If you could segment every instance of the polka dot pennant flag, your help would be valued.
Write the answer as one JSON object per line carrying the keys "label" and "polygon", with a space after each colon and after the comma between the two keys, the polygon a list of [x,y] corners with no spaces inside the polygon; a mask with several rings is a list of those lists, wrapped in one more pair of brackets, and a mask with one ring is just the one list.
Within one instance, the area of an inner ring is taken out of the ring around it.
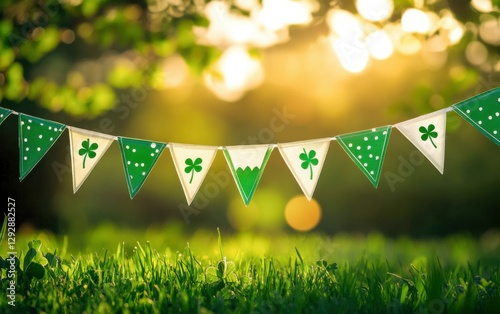
{"label": "polka dot pennant flag", "polygon": [[112,143],[114,139],[112,136],[72,127],[69,127],[69,134],[70,140],[73,183],[73,191],[75,194]]}
{"label": "polka dot pennant flag", "polygon": [[471,98],[467,99],[452,106],[453,110],[459,114],[463,118],[471,124],[478,130],[497,145],[500,145],[500,87],[495,88]]}
{"label": "polka dot pennant flag", "polygon": [[385,127],[374,128],[370,130],[361,131],[344,135],[338,136],[336,138],[339,143],[349,156],[369,179],[376,188],[378,186],[386,150],[388,144],[391,131],[391,126],[383,126]]}
{"label": "polka dot pennant flag", "polygon": [[282,156],[298,183],[306,197],[311,200],[321,172],[328,150],[330,142],[329,138],[325,139],[313,140],[306,141],[278,144],[278,148]]}
{"label": "polka dot pennant flag", "polygon": [[12,110],[11,110],[4,108],[0,107],[0,126],[6,118],[12,113]]}
{"label": "polka dot pennant flag", "polygon": [[239,146],[235,146],[223,147],[223,152],[229,167],[245,205],[249,204],[263,173],[265,167],[273,149],[273,145],[241,145]]}
{"label": "polka dot pennant flag", "polygon": [[52,146],[60,136],[66,127],[65,125],[55,122],[19,113],[19,133],[20,165],[20,180],[22,181],[29,173]]}
{"label": "polka dot pennant flag", "polygon": [[182,186],[188,205],[190,205],[202,184],[207,174],[216,155],[218,147],[212,146],[206,146],[170,143],[169,146],[174,164]]}
{"label": "polka dot pennant flag", "polygon": [[442,175],[444,171],[445,151],[446,115],[446,111],[438,111],[433,113],[425,115],[409,120],[405,121],[394,126],[411,142],[419,149],[438,170]]}
{"label": "polka dot pennant flag", "polygon": [[122,156],[122,159],[125,171],[126,179],[131,199],[133,199],[142,186],[153,167],[166,146],[166,144],[143,140],[120,137],[118,137],[118,140]]}

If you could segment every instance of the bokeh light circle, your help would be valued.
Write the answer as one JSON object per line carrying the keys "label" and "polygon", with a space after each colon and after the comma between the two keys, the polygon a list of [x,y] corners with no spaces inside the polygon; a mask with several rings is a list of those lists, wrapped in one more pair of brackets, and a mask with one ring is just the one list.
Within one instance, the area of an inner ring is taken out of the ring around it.
{"label": "bokeh light circle", "polygon": [[321,219],[322,213],[321,208],[317,201],[313,199],[310,202],[304,195],[300,195],[292,198],[287,204],[285,208],[285,218],[289,226],[296,230],[301,231],[308,231],[314,228],[318,224]]}

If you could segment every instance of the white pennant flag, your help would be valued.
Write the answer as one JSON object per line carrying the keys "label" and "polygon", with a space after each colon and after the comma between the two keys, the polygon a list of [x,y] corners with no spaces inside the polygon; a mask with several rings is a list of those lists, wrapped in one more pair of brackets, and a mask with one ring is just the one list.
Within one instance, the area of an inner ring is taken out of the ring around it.
{"label": "white pennant flag", "polygon": [[273,149],[273,145],[263,144],[265,145],[244,145],[223,147],[223,152],[236,184],[245,204],[248,205],[251,200],[259,182],[271,153]]}
{"label": "white pennant flag", "polygon": [[183,189],[185,194],[188,205],[190,205],[202,184],[208,172],[215,157],[218,148],[213,146],[206,146],[182,144],[169,143],[169,145],[173,161]]}
{"label": "white pennant flag", "polygon": [[437,169],[442,175],[444,171],[445,147],[446,125],[446,111],[438,111],[399,123],[395,127],[416,146]]}
{"label": "white pennant flag", "polygon": [[112,136],[90,131],[71,127],[69,127],[70,144],[71,150],[70,149],[72,164],[73,186],[74,194],[78,190],[95,166],[107,150],[115,138]]}
{"label": "white pennant flag", "polygon": [[306,197],[311,200],[321,172],[329,148],[330,140],[329,138],[325,139],[313,140],[306,141],[278,144],[279,151],[298,183]]}

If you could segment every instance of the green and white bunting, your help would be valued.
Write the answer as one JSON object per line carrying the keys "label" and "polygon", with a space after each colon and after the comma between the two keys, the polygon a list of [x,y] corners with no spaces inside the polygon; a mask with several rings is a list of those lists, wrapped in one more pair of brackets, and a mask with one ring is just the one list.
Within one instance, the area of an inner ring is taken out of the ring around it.
{"label": "green and white bunting", "polygon": [[383,126],[385,127],[374,128],[370,130],[361,131],[344,135],[337,136],[336,138],[340,145],[361,170],[365,174],[375,187],[378,186],[384,159],[391,132],[391,126]]}
{"label": "green and white bunting", "polygon": [[245,205],[249,204],[256,189],[271,153],[273,149],[273,145],[241,145],[239,146],[233,146],[223,147],[223,152],[229,167]]}
{"label": "green and white bunting", "polygon": [[472,125],[483,134],[497,145],[500,145],[500,88],[496,88],[460,102],[452,106],[453,110]]}
{"label": "green and white bunting", "polygon": [[27,115],[20,113],[18,121],[19,135],[20,176],[20,181],[22,181],[29,173],[53,145],[60,136],[66,127],[66,125],[55,122]]}
{"label": "green and white bunting", "polygon": [[72,165],[73,188],[73,192],[76,193],[100,159],[105,153],[114,140],[112,136],[107,135],[73,127],[69,127],[70,149]]}
{"label": "green and white bunting", "polygon": [[436,112],[421,116],[395,125],[395,127],[411,142],[419,149],[438,170],[442,175],[444,171],[445,151],[446,125],[446,111],[438,111]]}
{"label": "green and white bunting", "polygon": [[169,143],[169,146],[174,164],[182,186],[188,205],[193,201],[207,174],[216,155],[218,147],[212,146],[193,145]]}
{"label": "green and white bunting", "polygon": [[126,179],[131,199],[133,199],[144,183],[147,177],[157,161],[167,144],[123,137],[118,137],[118,140],[122,156],[123,165],[125,170]]}
{"label": "green and white bunting", "polygon": [[5,108],[1,108],[0,106],[0,126],[6,118],[12,113],[12,110],[11,110]]}
{"label": "green and white bunting", "polygon": [[[447,112],[454,111],[497,145],[500,145],[500,88],[498,87],[446,108],[395,124],[326,138],[275,144],[227,146],[210,146],[169,143],[171,155],[188,204],[194,200],[213,162],[218,150],[222,150],[245,206],[249,204],[255,192],[274,147],[278,147],[281,155],[307,198],[311,201],[320,176],[331,141],[336,140],[342,148],[366,176],[374,186],[378,186],[390,136],[393,127],[397,128],[411,143],[421,151],[440,173],[444,172]],[[69,126],[69,132],[74,194],[79,189],[114,140],[118,140],[128,188],[131,199],[138,193],[167,144],[153,141],[113,136]],[[18,115],[19,141],[19,159],[20,181],[25,178],[58,139],[67,126],[63,124],[16,112],[10,109],[0,107],[0,124],[10,115]]]}
{"label": "green and white bunting", "polygon": [[314,140],[287,143],[281,143],[277,145],[280,152],[284,160],[297,181],[303,192],[308,199],[311,200],[316,186],[321,173],[322,169],[328,150],[330,142],[330,138]]}

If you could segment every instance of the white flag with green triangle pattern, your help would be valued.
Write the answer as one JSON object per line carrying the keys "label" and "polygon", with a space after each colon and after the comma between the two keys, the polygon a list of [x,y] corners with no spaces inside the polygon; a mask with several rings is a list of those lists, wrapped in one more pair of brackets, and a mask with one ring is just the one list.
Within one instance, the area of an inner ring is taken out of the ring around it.
{"label": "white flag with green triangle pattern", "polygon": [[193,201],[207,174],[216,155],[218,147],[212,146],[207,146],[183,144],[169,143],[169,146],[174,164],[182,186],[188,205]]}
{"label": "white flag with green triangle pattern", "polygon": [[445,151],[446,119],[446,111],[438,111],[433,113],[424,115],[395,125],[396,128],[411,142],[415,145],[438,170],[442,175],[444,171]]}
{"label": "white flag with green triangle pattern", "polygon": [[330,140],[331,139],[327,138],[326,139],[312,140],[288,143],[281,143],[277,145],[282,156],[298,183],[306,197],[311,200],[321,172],[329,148]]}
{"label": "white flag with green triangle pattern", "polygon": [[248,205],[256,189],[268,160],[273,149],[273,145],[244,145],[223,147],[223,152],[239,191],[245,204]]}
{"label": "white flag with green triangle pattern", "polygon": [[76,193],[100,159],[105,153],[114,140],[113,136],[90,131],[72,127],[69,127],[70,147],[72,165],[73,187],[73,191]]}

